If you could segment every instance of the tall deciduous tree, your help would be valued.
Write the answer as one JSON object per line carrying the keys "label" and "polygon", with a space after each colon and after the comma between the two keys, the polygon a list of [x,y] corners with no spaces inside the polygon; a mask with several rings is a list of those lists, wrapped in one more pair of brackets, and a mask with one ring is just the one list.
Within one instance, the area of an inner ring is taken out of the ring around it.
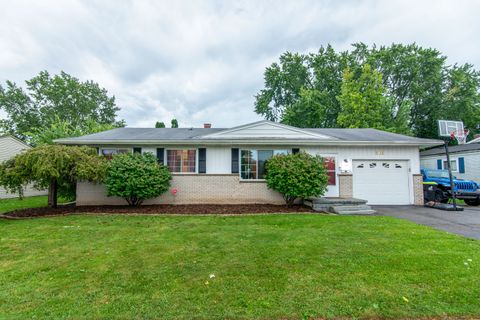
{"label": "tall deciduous tree", "polygon": [[349,68],[345,70],[341,89],[341,93],[338,98],[341,106],[341,111],[338,116],[338,124],[343,127],[350,128],[375,128],[384,130],[390,128],[392,124],[391,117],[388,109],[386,96],[384,96],[385,90],[382,81],[382,75],[377,71],[372,69],[370,65],[366,64],[362,67],[359,77],[357,79]]}
{"label": "tall deciduous tree", "polygon": [[452,67],[446,77],[444,102],[441,110],[443,118],[453,120],[460,120],[464,122],[465,126],[469,128],[472,136],[480,122],[480,97],[478,88],[480,87],[480,72],[473,69],[472,65],[466,64],[461,66],[456,65]]}
{"label": "tall deciduous tree", "polygon": [[171,128],[177,128],[179,127],[178,122],[176,119],[172,119],[171,122]]}
{"label": "tall deciduous tree", "polygon": [[53,207],[57,207],[57,188],[59,184],[70,184],[74,185],[78,180],[85,180],[99,182],[104,178],[106,167],[106,162],[105,158],[98,156],[95,149],[87,147],[79,147],[55,145],[45,145],[47,146],[36,147],[18,155],[0,165],[0,185],[10,192],[18,192],[22,197],[23,191],[23,187],[28,184],[33,183],[35,188],[41,190],[48,187],[49,191],[49,206]]}
{"label": "tall deciduous tree", "polygon": [[370,49],[364,44],[354,44],[355,49],[351,53],[356,60],[368,63],[383,75],[383,82],[387,89],[386,94],[392,106],[394,118],[399,112],[399,117],[408,117],[409,125],[415,136],[437,138],[437,120],[442,117],[441,111],[445,96],[442,88],[445,82],[445,75],[450,68],[446,63],[446,58],[438,50],[430,48],[423,48],[415,44],[404,45],[400,44],[393,44],[389,46],[374,46]]}
{"label": "tall deciduous tree", "polygon": [[302,88],[307,88],[311,87],[311,78],[309,62],[309,57],[301,54],[286,53],[281,55],[279,64],[274,63],[265,70],[265,88],[256,96],[255,111],[260,114],[264,115],[266,119],[273,121],[282,121],[285,110],[298,101],[300,97],[300,92]]}
{"label": "tall deciduous tree", "polygon": [[40,129],[50,127],[57,117],[74,123],[81,127],[90,119],[100,124],[107,124],[120,125],[124,122],[115,120],[119,109],[115,104],[115,98],[108,95],[107,91],[92,81],[82,82],[62,71],[59,75],[52,76],[46,71],[42,71],[35,77],[26,81],[25,89],[8,80],[5,87],[0,86],[0,109],[7,113],[7,118],[0,122],[3,131],[28,140],[28,134],[34,128]]}
{"label": "tall deciduous tree", "polygon": [[390,46],[370,47],[362,43],[354,44],[351,51],[337,52],[330,46],[320,48],[319,52],[308,55],[287,52],[281,55],[278,63],[274,63],[265,70],[265,86],[256,96],[255,111],[267,119],[301,127],[339,127],[338,117],[342,110],[338,97],[340,97],[344,70],[348,68],[356,79],[361,72],[362,66],[368,64],[376,71],[382,74],[382,81],[385,88],[384,96],[392,117],[393,131],[410,134],[420,137],[437,137],[437,119],[448,117],[465,121],[473,130],[479,122],[475,115],[480,114],[479,97],[480,84],[478,72],[468,65],[462,66],[451,66],[446,64],[446,58],[437,49],[423,48],[415,44],[394,44]]}

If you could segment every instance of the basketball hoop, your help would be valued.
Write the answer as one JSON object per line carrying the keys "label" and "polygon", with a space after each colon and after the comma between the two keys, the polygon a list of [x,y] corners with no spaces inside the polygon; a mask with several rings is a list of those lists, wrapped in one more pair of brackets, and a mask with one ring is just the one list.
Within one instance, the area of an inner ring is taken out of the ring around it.
{"label": "basketball hoop", "polygon": [[469,131],[465,129],[464,125],[462,121],[442,120],[438,120],[438,124],[439,136],[444,137],[444,144],[446,157],[447,167],[449,175],[450,185],[450,192],[453,202],[453,207],[456,212],[457,210],[455,189],[455,185],[453,177],[451,168],[451,164],[448,145],[449,143],[449,138],[453,140],[457,140],[458,144],[465,144]]}
{"label": "basketball hoop", "polygon": [[456,130],[452,131],[450,135],[453,140],[457,140],[458,144],[465,144],[469,133],[469,130],[465,129],[466,130]]}

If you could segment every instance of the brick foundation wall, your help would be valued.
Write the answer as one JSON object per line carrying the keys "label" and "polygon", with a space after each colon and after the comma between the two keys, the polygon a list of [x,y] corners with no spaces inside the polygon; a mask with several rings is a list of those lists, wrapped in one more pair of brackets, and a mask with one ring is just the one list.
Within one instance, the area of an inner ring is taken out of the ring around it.
{"label": "brick foundation wall", "polygon": [[349,173],[340,173],[342,174],[338,174],[339,188],[339,197],[344,198],[352,198],[353,196],[353,175]]}
{"label": "brick foundation wall", "polygon": [[413,181],[414,201],[414,205],[423,205],[424,203],[423,181],[423,176],[420,174],[413,174]]}
{"label": "brick foundation wall", "polygon": [[[171,184],[170,190],[159,197],[147,200],[143,204],[196,204],[200,203],[217,204],[233,204],[256,203],[283,204],[285,203],[283,198],[279,193],[268,188],[265,181],[243,181],[241,182],[238,175],[221,175],[198,174],[194,175],[174,175]],[[77,185],[77,197],[76,202],[78,206],[89,205],[126,205],[126,201],[122,198],[114,197],[107,197],[104,186],[100,184],[94,184],[86,182],[79,182]],[[173,188],[177,189],[177,193],[174,197],[170,191]]]}

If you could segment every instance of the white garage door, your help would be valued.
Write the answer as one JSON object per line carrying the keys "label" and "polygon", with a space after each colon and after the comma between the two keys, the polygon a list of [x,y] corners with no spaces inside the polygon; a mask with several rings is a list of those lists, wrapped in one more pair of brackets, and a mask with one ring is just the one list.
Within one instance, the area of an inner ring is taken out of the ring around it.
{"label": "white garage door", "polygon": [[409,173],[407,161],[381,160],[357,160],[353,162],[353,197],[361,199],[368,200],[368,204],[391,204],[397,205],[410,204],[409,195]]}

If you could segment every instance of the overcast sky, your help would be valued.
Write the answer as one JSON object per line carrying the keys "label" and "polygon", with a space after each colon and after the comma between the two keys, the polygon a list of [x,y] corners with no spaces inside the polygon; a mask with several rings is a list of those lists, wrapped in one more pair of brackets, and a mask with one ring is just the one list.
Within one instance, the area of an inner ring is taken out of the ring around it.
{"label": "overcast sky", "polygon": [[348,49],[351,43],[362,41],[371,44],[409,43],[416,42],[422,46],[436,48],[449,57],[449,63],[471,63],[480,68],[480,1],[420,1],[259,1],[203,1],[94,1],[59,0],[15,1],[0,0],[0,23],[0,83],[8,79],[23,85],[23,81],[34,76],[42,69],[56,74],[62,70],[83,80],[94,80],[116,97],[117,105],[121,108],[120,117],[126,120],[130,127],[152,127],[157,120],[168,122],[174,117],[178,119],[180,126],[200,126],[205,122],[211,122],[214,127],[228,127],[262,119],[253,112],[254,95],[263,87],[263,71],[285,51],[302,52],[316,52],[320,46],[330,43],[338,50]]}

